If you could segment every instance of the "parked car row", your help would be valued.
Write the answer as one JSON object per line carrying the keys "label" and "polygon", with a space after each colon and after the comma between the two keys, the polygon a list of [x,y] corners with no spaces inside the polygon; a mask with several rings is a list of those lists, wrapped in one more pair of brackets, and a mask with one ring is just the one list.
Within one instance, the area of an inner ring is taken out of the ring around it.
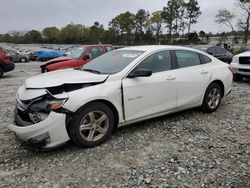
{"label": "parked car row", "polygon": [[35,61],[36,59],[36,51],[35,51],[28,49],[23,49],[16,47],[5,47],[7,48],[3,48],[11,55],[14,62],[19,62],[23,63],[28,62],[31,60],[31,61]]}
{"label": "parked car row", "polygon": [[69,51],[78,47],[78,45],[64,45],[50,44],[46,44],[41,47],[44,48],[54,50],[65,51]]}
{"label": "parked car row", "polygon": [[61,69],[70,68],[79,68],[99,56],[115,49],[112,45],[105,44],[102,44],[98,45],[85,45],[74,50],[73,50],[66,55],[68,56],[60,57],[56,58],[49,61],[42,65],[41,66],[41,71],[42,73]]}

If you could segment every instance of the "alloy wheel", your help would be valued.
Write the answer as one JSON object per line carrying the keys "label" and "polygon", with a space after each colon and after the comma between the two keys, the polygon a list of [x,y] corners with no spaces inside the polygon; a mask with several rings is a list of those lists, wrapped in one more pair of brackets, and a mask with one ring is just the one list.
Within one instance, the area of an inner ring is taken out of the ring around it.
{"label": "alloy wheel", "polygon": [[106,133],[108,129],[109,125],[109,121],[108,117],[104,112],[98,111],[92,111],[90,112],[84,116],[80,122],[79,131],[80,131],[80,135],[84,140],[92,142],[95,141],[100,140]]}
{"label": "alloy wheel", "polygon": [[211,89],[211,90],[208,95],[208,106],[212,109],[214,109],[219,105],[221,97],[220,91],[216,88],[215,88]]}

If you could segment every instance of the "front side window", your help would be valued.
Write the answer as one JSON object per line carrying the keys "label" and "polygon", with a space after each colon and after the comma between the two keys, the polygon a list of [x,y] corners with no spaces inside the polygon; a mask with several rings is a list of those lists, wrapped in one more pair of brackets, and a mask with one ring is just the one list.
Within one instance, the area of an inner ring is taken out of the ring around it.
{"label": "front side window", "polygon": [[152,70],[153,73],[160,72],[164,71],[171,70],[171,56],[170,51],[160,51],[162,52],[157,52],[150,56],[146,58],[143,62],[138,65],[136,69],[148,69]]}
{"label": "front side window", "polygon": [[80,58],[81,54],[85,51],[86,48],[80,48],[76,49],[70,52],[68,56],[74,59],[76,59]]}
{"label": "front side window", "polygon": [[91,47],[88,54],[90,57],[90,59],[93,59],[105,53],[104,52],[104,51],[102,47]]}
{"label": "front side window", "polygon": [[199,54],[191,51],[179,50],[177,50],[175,51],[178,65],[179,68],[189,67],[192,66],[199,65],[201,64]]}
{"label": "front side window", "polygon": [[110,46],[105,46],[106,51],[108,52],[113,50],[114,49]]}

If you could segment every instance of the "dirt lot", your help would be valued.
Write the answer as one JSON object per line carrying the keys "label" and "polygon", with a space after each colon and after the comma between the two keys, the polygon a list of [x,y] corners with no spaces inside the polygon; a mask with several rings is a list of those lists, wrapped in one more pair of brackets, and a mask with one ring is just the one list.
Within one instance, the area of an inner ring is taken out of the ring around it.
{"label": "dirt lot", "polygon": [[16,70],[7,74],[0,81],[0,177],[0,187],[114,187],[172,187],[250,187],[250,80],[242,83],[234,83],[231,95],[224,99],[217,113],[205,114],[196,109],[186,111],[122,128],[117,131],[108,142],[98,147],[90,149],[81,149],[68,142],[63,148],[49,152],[36,152],[28,150],[17,142],[12,132],[7,129],[7,125],[13,123],[13,113],[15,102],[15,94],[17,89],[22,83],[24,79],[39,73],[39,63],[33,62],[25,64],[16,64]]}

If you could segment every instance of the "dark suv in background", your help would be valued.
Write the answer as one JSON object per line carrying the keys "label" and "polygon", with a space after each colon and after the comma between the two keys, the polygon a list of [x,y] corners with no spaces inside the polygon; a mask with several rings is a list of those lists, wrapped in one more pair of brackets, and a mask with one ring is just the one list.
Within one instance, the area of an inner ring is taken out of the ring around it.
{"label": "dark suv in background", "polygon": [[210,46],[212,47],[208,47],[205,52],[215,57],[220,60],[229,64],[231,63],[233,56],[229,51],[224,48],[217,46]]}
{"label": "dark suv in background", "polygon": [[0,78],[2,78],[5,72],[8,72],[14,70],[15,66],[15,65],[12,60],[12,58],[9,53],[7,53],[4,49],[0,48]]}

